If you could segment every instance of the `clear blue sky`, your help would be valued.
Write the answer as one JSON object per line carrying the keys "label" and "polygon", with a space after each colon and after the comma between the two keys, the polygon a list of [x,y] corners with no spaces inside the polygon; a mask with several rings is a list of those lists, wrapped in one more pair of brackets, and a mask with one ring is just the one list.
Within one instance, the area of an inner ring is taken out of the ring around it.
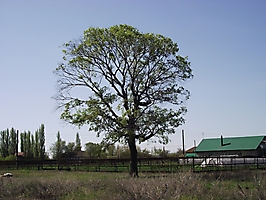
{"label": "clear blue sky", "polygon": [[[172,142],[165,147],[173,152],[182,147],[181,130],[185,129],[185,143],[186,149],[192,147],[195,139],[197,145],[203,138],[226,136],[266,135],[266,0],[238,0],[230,1],[218,0],[214,1],[206,0],[175,1],[171,0],[136,0],[132,1],[116,0],[108,1],[78,0],[47,0],[43,1],[29,0],[18,1],[12,0],[0,0],[0,93],[1,97],[0,106],[0,130],[13,127],[21,131],[29,130],[33,133],[43,123],[46,128],[46,150],[56,139],[56,133],[60,130],[62,138],[68,142],[75,141],[75,135],[78,131],[83,144],[90,141],[99,142],[94,133],[87,132],[87,128],[78,129],[59,120],[60,111],[54,111],[57,103],[51,98],[56,92],[56,77],[53,72],[62,58],[60,46],[65,42],[82,36],[83,31],[91,27],[108,27],[118,24],[129,24],[144,32],[158,33],[173,39],[180,46],[180,55],[189,57],[195,78],[184,85],[191,91],[191,99],[186,103],[188,110],[186,117],[186,124],[178,129],[175,135],[171,137]],[[155,144],[145,144],[141,146],[151,149]]]}

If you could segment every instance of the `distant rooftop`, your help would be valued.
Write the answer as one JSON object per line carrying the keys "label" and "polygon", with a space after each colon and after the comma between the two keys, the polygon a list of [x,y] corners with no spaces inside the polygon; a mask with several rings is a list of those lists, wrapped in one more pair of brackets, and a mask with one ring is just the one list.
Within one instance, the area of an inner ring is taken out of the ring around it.
{"label": "distant rooftop", "polygon": [[260,144],[264,138],[266,136],[249,136],[245,137],[235,137],[221,138],[217,138],[203,139],[200,143],[196,149],[196,152],[217,151],[224,151],[243,150],[253,150],[257,149]]}

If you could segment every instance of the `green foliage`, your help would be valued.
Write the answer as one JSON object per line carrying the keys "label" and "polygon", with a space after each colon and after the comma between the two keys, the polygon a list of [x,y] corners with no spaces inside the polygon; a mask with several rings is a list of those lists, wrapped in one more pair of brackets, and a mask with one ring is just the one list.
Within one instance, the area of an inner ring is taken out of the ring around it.
{"label": "green foliage", "polygon": [[[36,158],[40,156],[40,149],[39,136],[39,132],[37,131],[35,131],[35,140],[34,142],[34,137],[33,139],[34,145],[35,143],[34,148],[34,157]],[[33,135],[31,136],[33,137]]]}
{"label": "green foliage", "polygon": [[1,151],[1,156],[3,157],[7,157],[9,154],[8,150],[9,148],[9,129],[4,130],[6,131],[1,131],[0,134],[1,149],[0,153]]}
{"label": "green foliage", "polygon": [[116,151],[117,157],[120,158],[129,158],[130,156],[130,151],[129,147],[124,145],[123,146],[119,146],[118,144]]}
{"label": "green foliage", "polygon": [[108,145],[105,149],[107,158],[111,158],[116,157],[116,148],[114,144],[110,145]]}
{"label": "green foliage", "polygon": [[156,156],[164,158],[162,157],[167,157],[171,154],[170,153],[167,149],[166,151],[164,147],[162,149],[154,147],[153,150],[153,154]]}
{"label": "green foliage", "polygon": [[85,150],[87,153],[89,158],[105,158],[106,156],[103,146],[99,144],[90,142],[88,143],[86,143],[85,146]]}
{"label": "green foliage", "polygon": [[20,135],[20,144],[21,152],[25,152],[25,148],[24,150],[25,146],[24,136],[22,132]]}
{"label": "green foliage", "polygon": [[62,141],[60,134],[60,132],[58,131],[56,136],[57,140],[51,145],[50,150],[52,154],[52,158],[55,159],[60,159],[62,157],[63,151],[63,147],[61,147],[65,144]]}
{"label": "green foliage", "polygon": [[78,143],[73,142],[69,142],[67,143],[66,141],[62,140],[59,130],[56,136],[57,140],[51,145],[50,149],[52,156],[53,159],[67,158],[71,158],[75,157],[76,153],[79,151],[81,151],[81,142],[78,132],[76,135],[76,142]]}
{"label": "green foliage", "polygon": [[[163,36],[158,34],[148,33],[142,33],[134,27],[125,24],[113,26],[109,28],[94,28],[92,27],[85,31],[83,37],[77,41],[71,41],[64,44],[63,55],[63,62],[56,68],[55,72],[58,77],[58,93],[55,97],[59,104],[59,107],[64,109],[61,115],[61,119],[78,126],[88,125],[90,131],[95,131],[97,136],[104,135],[103,139],[103,143],[108,144],[113,144],[117,142],[128,144],[131,152],[132,164],[131,168],[136,168],[137,151],[136,148],[136,140],[140,143],[150,140],[154,140],[166,145],[169,141],[169,134],[174,134],[176,128],[185,123],[183,116],[187,111],[183,103],[190,98],[190,92],[184,88],[184,82],[193,77],[188,59],[177,54],[179,50],[178,45],[169,38]],[[78,88],[84,88],[87,93],[82,97],[76,97],[72,91]]]}
{"label": "green foliage", "polygon": [[9,141],[8,154],[11,155],[15,155],[17,146],[18,141],[17,143],[17,135],[16,130],[12,127],[10,130],[10,136]]}
{"label": "green foliage", "polygon": [[81,140],[79,136],[79,132],[78,134],[77,132],[76,137],[74,150],[77,151],[81,151],[81,146],[82,148],[81,144]]}
{"label": "green foliage", "polygon": [[9,156],[10,155],[15,155],[17,148],[17,143],[18,143],[17,139],[17,135],[16,131],[13,127],[9,130],[10,129],[3,130],[5,131],[0,131],[0,156],[4,157],[4,158]]}
{"label": "green foliage", "polygon": [[[133,130],[134,136],[140,143],[153,138],[164,144],[169,143],[168,134],[173,134],[176,127],[181,126],[184,122],[183,116],[186,112],[183,102],[189,98],[190,94],[181,83],[193,77],[188,58],[176,54],[179,50],[178,45],[168,38],[158,34],[146,33],[142,33],[134,27],[126,25],[119,25],[108,28],[90,28],[84,32],[83,38],[76,42],[71,41],[64,44],[63,54],[65,54],[63,58],[64,62],[59,65],[55,72],[59,78],[59,89],[58,94],[55,98],[64,109],[62,113],[61,118],[72,124],[80,126],[87,124],[89,125],[89,130],[94,131],[99,135],[103,132],[105,135],[104,142],[109,143],[127,141],[129,136],[128,129]],[[93,94],[86,99],[72,96],[71,91],[72,89],[80,86],[88,89],[88,94]],[[169,110],[168,104],[173,106]]]}
{"label": "green foliage", "polygon": [[37,144],[38,142],[39,154],[40,158],[42,158],[42,160],[45,156],[45,129],[44,124],[41,124],[41,126],[38,131],[38,140]]}
{"label": "green foliage", "polygon": [[31,139],[31,133],[29,130],[26,134],[26,148],[27,146],[26,151],[26,157],[31,158],[33,158],[33,146],[34,146]]}
{"label": "green foliage", "polygon": [[46,157],[45,152],[45,145],[44,147],[45,141],[45,135],[44,128],[45,128],[43,124],[41,124],[40,128],[35,131],[35,134],[33,134],[29,131],[25,131],[21,133],[20,134],[20,147],[21,152],[24,152],[24,156],[27,158],[38,158],[43,159]]}
{"label": "green foliage", "polygon": [[16,160],[16,156],[14,155],[10,155],[8,156],[3,160],[10,161]]}

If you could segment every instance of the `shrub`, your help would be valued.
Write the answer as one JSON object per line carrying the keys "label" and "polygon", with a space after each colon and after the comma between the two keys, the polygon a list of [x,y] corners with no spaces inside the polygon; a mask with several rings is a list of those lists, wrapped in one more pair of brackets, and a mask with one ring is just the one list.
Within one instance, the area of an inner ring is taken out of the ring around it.
{"label": "shrub", "polygon": [[16,160],[16,156],[14,155],[10,155],[8,156],[3,160],[10,161]]}

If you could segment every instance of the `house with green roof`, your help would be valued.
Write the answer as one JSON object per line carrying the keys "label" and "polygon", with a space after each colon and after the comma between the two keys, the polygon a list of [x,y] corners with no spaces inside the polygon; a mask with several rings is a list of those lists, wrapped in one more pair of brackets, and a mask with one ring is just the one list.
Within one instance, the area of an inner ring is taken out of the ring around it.
{"label": "house with green roof", "polygon": [[219,138],[215,138],[203,139],[197,147],[195,151],[197,155],[198,156],[203,157],[230,156],[239,156],[243,157],[254,156],[262,156],[262,157],[266,156],[266,137],[264,136],[257,136],[237,137],[233,137],[223,138],[222,136]]}

